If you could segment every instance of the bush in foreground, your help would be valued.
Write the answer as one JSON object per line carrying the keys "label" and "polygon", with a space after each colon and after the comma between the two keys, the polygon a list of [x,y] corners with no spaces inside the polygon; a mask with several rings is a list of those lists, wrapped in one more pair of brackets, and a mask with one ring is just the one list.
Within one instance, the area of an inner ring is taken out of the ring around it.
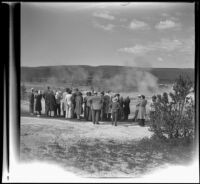
{"label": "bush in foreground", "polygon": [[177,78],[173,87],[173,93],[164,93],[161,95],[157,95],[157,101],[155,104],[155,108],[156,112],[150,116],[151,123],[150,124],[150,130],[154,132],[155,136],[156,136],[163,139],[179,139],[183,138],[185,140],[190,142],[194,137],[194,99],[188,96],[191,92],[193,85],[192,81],[187,77],[180,76],[178,79]]}

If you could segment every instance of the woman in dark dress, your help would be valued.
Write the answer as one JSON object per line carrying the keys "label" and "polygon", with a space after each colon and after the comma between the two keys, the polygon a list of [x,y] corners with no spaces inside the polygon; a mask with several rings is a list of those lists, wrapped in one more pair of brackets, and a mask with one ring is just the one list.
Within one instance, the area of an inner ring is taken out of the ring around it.
{"label": "woman in dark dress", "polygon": [[36,102],[35,103],[35,107],[36,115],[38,112],[38,116],[42,115],[41,114],[42,108],[41,99],[42,101],[42,95],[40,90],[38,92],[37,90],[35,96]]}
{"label": "woman in dark dress", "polygon": [[[49,96],[50,94],[49,98],[50,96],[49,101],[50,99],[49,103],[50,102],[49,104],[50,116],[51,117],[55,116],[56,112],[56,101],[55,94],[53,90],[51,90]],[[51,114],[53,111],[53,115]]]}
{"label": "woman in dark dress", "polygon": [[128,120],[128,116],[130,113],[130,99],[128,96],[126,99],[125,97],[123,109],[124,113],[124,120]]}

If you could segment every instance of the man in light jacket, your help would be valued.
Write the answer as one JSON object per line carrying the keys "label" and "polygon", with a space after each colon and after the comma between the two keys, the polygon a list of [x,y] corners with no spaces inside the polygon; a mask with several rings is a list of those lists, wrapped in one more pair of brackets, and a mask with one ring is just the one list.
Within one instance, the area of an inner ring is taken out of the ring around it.
{"label": "man in light jacket", "polygon": [[138,95],[138,98],[136,103],[136,107],[135,114],[133,120],[134,123],[137,119],[138,114],[139,110],[139,108],[141,101],[141,95]]}
{"label": "man in light jacket", "polygon": [[103,103],[101,96],[98,96],[96,91],[94,91],[94,96],[93,96],[89,99],[91,106],[92,114],[92,118],[93,124],[99,124],[99,119],[101,111],[101,110]]}
{"label": "man in light jacket", "polygon": [[145,126],[146,111],[147,100],[146,100],[144,95],[141,95],[141,102],[139,106],[138,117],[140,127],[141,126]]}

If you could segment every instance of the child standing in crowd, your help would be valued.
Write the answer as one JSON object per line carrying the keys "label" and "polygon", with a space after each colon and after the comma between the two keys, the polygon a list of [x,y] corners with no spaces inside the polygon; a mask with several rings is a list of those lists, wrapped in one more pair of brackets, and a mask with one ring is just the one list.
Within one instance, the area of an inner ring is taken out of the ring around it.
{"label": "child standing in crowd", "polygon": [[118,126],[117,125],[118,113],[120,109],[120,102],[119,104],[118,99],[119,98],[115,97],[112,99],[112,103],[110,104],[111,108],[112,116],[112,125]]}

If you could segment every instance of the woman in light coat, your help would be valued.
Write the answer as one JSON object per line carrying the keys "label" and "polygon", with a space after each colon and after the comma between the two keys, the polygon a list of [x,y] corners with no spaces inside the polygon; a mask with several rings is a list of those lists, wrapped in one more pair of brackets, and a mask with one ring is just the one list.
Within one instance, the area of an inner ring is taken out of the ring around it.
{"label": "woman in light coat", "polygon": [[145,125],[146,111],[147,100],[146,100],[144,95],[141,95],[141,102],[139,106],[139,111],[138,112],[137,119],[139,120],[139,124],[140,126],[144,126]]}

